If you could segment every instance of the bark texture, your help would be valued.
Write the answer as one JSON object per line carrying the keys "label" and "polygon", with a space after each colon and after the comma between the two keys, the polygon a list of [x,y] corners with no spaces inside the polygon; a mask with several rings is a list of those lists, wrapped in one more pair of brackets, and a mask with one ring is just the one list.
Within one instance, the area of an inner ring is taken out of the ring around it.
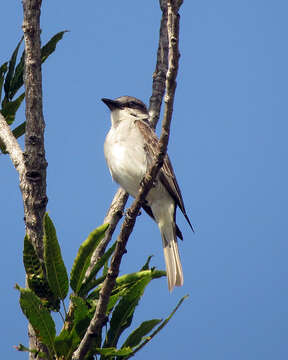
{"label": "bark texture", "polygon": [[46,193],[46,174],[47,162],[45,158],[44,139],[44,131],[45,125],[42,108],[42,84],[41,61],[40,22],[40,16],[41,0],[23,0],[24,19],[22,29],[23,27],[25,46],[25,66],[24,77],[26,104],[26,108],[25,112],[26,118],[26,123],[24,161],[26,171],[24,176],[20,181],[20,186],[23,197],[25,222],[27,234],[34,245],[41,259],[43,255],[42,239],[43,235],[42,222],[48,200]]}
{"label": "bark texture", "polygon": [[152,93],[149,103],[149,119],[151,126],[155,129],[159,120],[161,108],[163,97],[165,93],[166,75],[168,68],[168,48],[169,46],[168,41],[167,18],[167,0],[161,0],[159,1],[162,12],[162,16],[160,25],[159,38],[159,42],[157,54],[156,68],[153,74]]}
{"label": "bark texture", "polygon": [[[26,103],[26,108],[25,112],[26,116],[25,149],[23,155],[24,159],[25,171],[24,176],[20,178],[20,188],[22,193],[24,206],[24,216],[26,231],[36,250],[40,258],[43,259],[43,217],[45,213],[48,200],[46,193],[46,174],[47,162],[45,158],[44,137],[44,133],[45,125],[42,108],[42,84],[41,61],[40,19],[42,0],[22,0],[24,13],[23,24],[23,29],[25,45],[25,60],[24,79]],[[45,347],[39,342],[31,325],[29,324],[28,335],[29,333],[30,348],[38,349],[46,353]],[[35,357],[30,353],[30,360]]]}

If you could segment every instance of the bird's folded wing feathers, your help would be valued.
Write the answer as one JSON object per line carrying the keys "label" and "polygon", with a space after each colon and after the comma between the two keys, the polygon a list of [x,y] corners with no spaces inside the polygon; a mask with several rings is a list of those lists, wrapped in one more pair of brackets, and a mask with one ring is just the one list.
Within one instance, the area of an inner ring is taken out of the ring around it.
{"label": "bird's folded wing feathers", "polygon": [[[193,229],[192,225],[186,213],[181,191],[177,182],[175,174],[171,163],[169,158],[166,153],[164,160],[163,165],[159,173],[159,179],[181,210],[191,228]],[[156,134],[149,124],[141,120],[136,120],[135,123],[142,135],[144,139],[145,146],[144,150],[145,150],[147,154],[148,164],[152,165],[156,157],[158,150],[159,144],[159,140]]]}

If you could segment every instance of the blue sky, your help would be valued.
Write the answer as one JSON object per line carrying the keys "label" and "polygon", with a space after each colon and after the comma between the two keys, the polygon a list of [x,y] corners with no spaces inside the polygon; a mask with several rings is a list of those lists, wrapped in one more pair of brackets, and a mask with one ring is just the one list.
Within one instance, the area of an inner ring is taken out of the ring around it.
{"label": "blue sky", "polygon": [[[150,358],[172,360],[177,356],[200,360],[220,359],[225,360],[286,359],[288,354],[287,277],[287,210],[288,205],[287,136],[288,59],[287,46],[287,1],[273,1],[185,1],[181,10],[180,50],[181,56],[169,152],[183,195],[186,207],[196,231],[192,233],[179,211],[177,221],[185,237],[180,249],[184,270],[184,286],[169,294],[165,279],[158,280],[149,286],[135,317],[134,327],[145,319],[165,317],[184,294],[190,295],[168,326],[135,358],[140,360]],[[151,80],[154,69],[161,12],[157,1],[146,0],[145,4],[130,0],[119,2],[107,0],[103,2],[90,1],[82,2],[43,2],[42,17],[42,39],[44,43],[59,30],[70,30],[58,46],[56,52],[43,66],[44,113],[46,124],[46,146],[48,163],[48,210],[56,225],[64,259],[69,271],[80,244],[91,230],[101,224],[117,186],[111,179],[103,155],[103,142],[110,125],[108,109],[100,102],[101,97],[135,96],[147,103],[151,94]],[[0,197],[2,212],[0,219],[2,246],[0,269],[2,275],[0,316],[2,325],[1,348],[3,358],[24,359],[26,355],[18,353],[11,346],[27,342],[26,322],[18,305],[18,294],[12,287],[17,282],[24,286],[22,254],[24,232],[23,209],[17,174],[7,156],[1,156],[1,186]],[[160,236],[157,226],[144,214],[137,219],[136,228],[129,241],[128,250],[121,267],[121,273],[132,272],[139,268],[150,254],[154,254],[153,265],[160,269],[164,267]],[[20,1],[5,1],[1,7],[1,64],[9,58],[21,36],[22,10]],[[18,115],[17,124],[24,120],[23,108]]]}

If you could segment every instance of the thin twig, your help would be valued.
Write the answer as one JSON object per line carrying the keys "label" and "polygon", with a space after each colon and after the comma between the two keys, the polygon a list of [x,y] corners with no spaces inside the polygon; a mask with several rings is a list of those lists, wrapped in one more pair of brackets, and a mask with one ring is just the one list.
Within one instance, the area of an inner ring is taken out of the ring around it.
{"label": "thin twig", "polygon": [[166,81],[165,108],[161,134],[159,142],[159,148],[155,162],[144,177],[137,196],[132,205],[128,210],[121,228],[120,234],[117,240],[117,245],[105,280],[99,296],[99,300],[92,320],[78,348],[74,353],[72,359],[82,360],[89,350],[92,340],[100,334],[106,321],[106,312],[109,299],[112,290],[115,284],[116,279],[119,273],[119,269],[122,257],[126,250],[126,244],[135,224],[138,213],[162,165],[167,149],[169,139],[170,125],[172,117],[174,96],[176,87],[176,79],[178,68],[178,61],[179,57],[178,46],[179,24],[179,16],[178,12],[181,2],[173,0],[167,0],[167,11],[168,19],[167,23],[169,44],[169,57],[168,55],[169,64]]}
{"label": "thin twig", "polygon": [[161,108],[163,97],[165,93],[166,75],[168,68],[168,42],[167,19],[167,0],[161,0],[159,1],[162,12],[162,16],[160,25],[159,38],[159,42],[157,54],[157,60],[155,70],[153,74],[152,93],[149,103],[149,120],[152,128],[155,129],[157,124],[159,120]]}

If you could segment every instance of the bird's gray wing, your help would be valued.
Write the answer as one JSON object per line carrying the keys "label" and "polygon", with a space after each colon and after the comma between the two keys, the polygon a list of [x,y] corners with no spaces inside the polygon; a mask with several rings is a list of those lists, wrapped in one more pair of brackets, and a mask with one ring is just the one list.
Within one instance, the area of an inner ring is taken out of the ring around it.
{"label": "bird's gray wing", "polygon": [[[188,223],[193,231],[194,231],[191,223],[186,212],[181,192],[170,160],[167,154],[164,159],[163,165],[159,173],[159,179],[181,210]],[[141,120],[136,120],[135,124],[138,128],[144,138],[145,150],[147,154],[148,161],[151,166],[154,161],[157,154],[158,149],[159,145],[159,140],[154,130],[150,127],[148,123]],[[179,233],[178,235],[181,239],[182,235],[178,227]],[[150,216],[152,215],[143,207]]]}

